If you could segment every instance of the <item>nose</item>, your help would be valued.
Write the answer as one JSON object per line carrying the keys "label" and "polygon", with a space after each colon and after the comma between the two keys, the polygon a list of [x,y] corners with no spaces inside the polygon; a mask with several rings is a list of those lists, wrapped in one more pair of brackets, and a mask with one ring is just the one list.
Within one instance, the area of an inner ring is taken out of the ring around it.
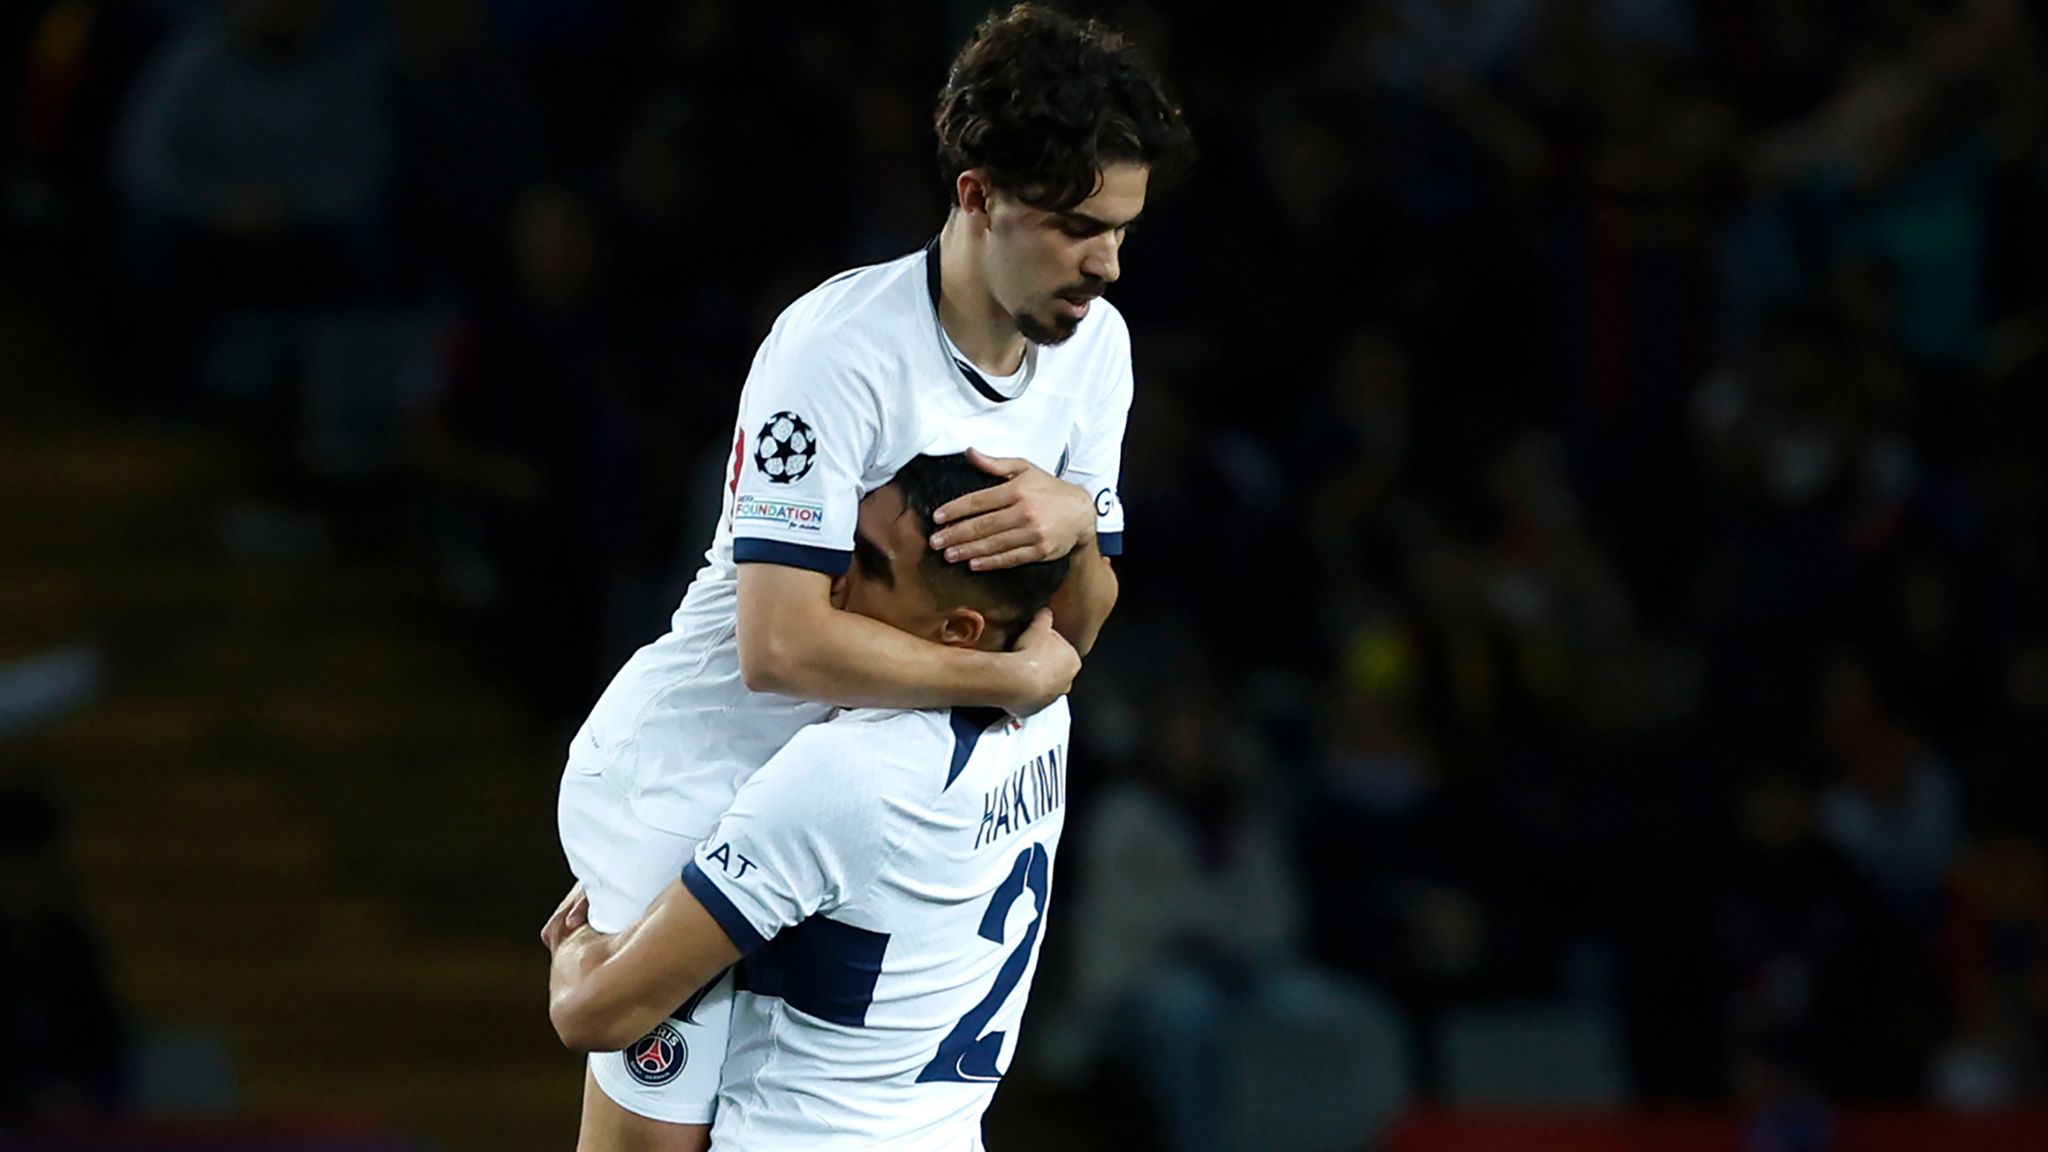
{"label": "nose", "polygon": [[1121,243],[1121,234],[1115,229],[1102,234],[1090,248],[1081,265],[1082,274],[1106,284],[1115,282],[1120,276],[1119,252]]}

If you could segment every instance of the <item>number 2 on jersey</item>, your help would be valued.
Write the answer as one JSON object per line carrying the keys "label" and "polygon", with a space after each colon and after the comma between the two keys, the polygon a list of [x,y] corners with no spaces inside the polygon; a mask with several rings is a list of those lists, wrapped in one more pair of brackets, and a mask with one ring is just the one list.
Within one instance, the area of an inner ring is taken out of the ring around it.
{"label": "number 2 on jersey", "polygon": [[1049,854],[1043,845],[1033,843],[1018,855],[1011,873],[993,894],[978,931],[982,938],[1001,945],[1010,909],[1027,888],[1035,898],[1035,911],[1019,942],[1007,957],[987,995],[962,1017],[941,1043],[934,1057],[917,1076],[917,1082],[990,1082],[1000,1080],[1003,1071],[996,1065],[1007,1033],[1002,1031],[981,1033],[1016,988],[1026,970],[1045,915],[1049,890]]}

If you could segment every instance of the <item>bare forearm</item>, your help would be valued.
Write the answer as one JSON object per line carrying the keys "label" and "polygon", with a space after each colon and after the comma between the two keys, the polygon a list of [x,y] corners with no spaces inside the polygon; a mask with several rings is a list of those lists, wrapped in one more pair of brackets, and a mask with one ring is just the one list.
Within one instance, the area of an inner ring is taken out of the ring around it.
{"label": "bare forearm", "polygon": [[972,651],[919,638],[880,622],[833,606],[827,575],[773,564],[742,564],[739,577],[738,640],[741,673],[747,688],[851,707],[936,708],[965,705],[993,706],[1028,716],[1068,691],[1080,661],[1069,643],[1053,629],[1049,611],[1029,624],[1007,652]]}
{"label": "bare forearm", "polygon": [[606,936],[584,928],[557,949],[550,975],[550,1019],[564,1045],[578,1051],[614,1051],[622,1049],[655,1027],[693,992],[711,982],[737,955],[722,937],[710,943],[710,949],[677,947],[674,941],[645,941],[634,947],[632,937],[645,934],[644,920],[617,936]]}
{"label": "bare forearm", "polygon": [[622,1048],[660,1019],[658,1014],[636,1031],[629,1003],[622,1003],[621,990],[605,977],[604,966],[614,953],[618,937],[606,936],[585,928],[563,942],[554,954],[550,970],[549,993],[549,1017],[564,1045],[579,1051],[608,1051]]}
{"label": "bare forearm", "polygon": [[1091,541],[1072,554],[1072,562],[1067,578],[1053,598],[1054,626],[1083,657],[1089,653],[1118,598],[1119,584],[1110,560],[1098,551]]}
{"label": "bare forearm", "polygon": [[555,943],[555,920],[543,934],[551,948],[549,1016],[564,1046],[580,1051],[616,1051],[648,1032],[689,995],[705,986],[741,958],[738,948],[692,894],[678,881],[672,882],[642,918],[615,936],[601,935],[585,925]]}
{"label": "bare forearm", "polygon": [[761,681],[750,675],[748,681],[755,688],[849,707],[928,708],[965,705],[1006,706],[1015,680],[1002,677],[994,654],[940,646],[863,616],[827,607],[814,611],[800,628],[779,629],[756,665]]}

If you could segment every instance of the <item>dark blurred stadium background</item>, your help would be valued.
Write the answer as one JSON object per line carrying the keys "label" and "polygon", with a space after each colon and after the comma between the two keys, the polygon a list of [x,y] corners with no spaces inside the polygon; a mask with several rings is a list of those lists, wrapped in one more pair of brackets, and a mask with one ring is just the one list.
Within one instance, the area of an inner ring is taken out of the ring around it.
{"label": "dark blurred stadium background", "polygon": [[[1123,483],[1132,525],[1122,604],[1077,693],[1083,749],[1055,919],[1024,1050],[990,1120],[991,1148],[1180,1149],[2042,1149],[2048,1069],[2048,522],[2048,24],[2017,0],[1387,0],[1382,4],[1092,5],[1143,43],[1184,96],[1205,160],[1133,233],[1116,297],[1135,329],[1139,380]],[[738,386],[773,313],[834,270],[910,251],[941,221],[929,103],[983,0],[797,5],[687,0],[11,0],[0,23],[0,1109],[0,1147],[379,1149],[567,1148],[579,1070],[547,1031],[538,926],[567,882],[552,828],[558,749],[618,660],[661,629],[707,539]]]}

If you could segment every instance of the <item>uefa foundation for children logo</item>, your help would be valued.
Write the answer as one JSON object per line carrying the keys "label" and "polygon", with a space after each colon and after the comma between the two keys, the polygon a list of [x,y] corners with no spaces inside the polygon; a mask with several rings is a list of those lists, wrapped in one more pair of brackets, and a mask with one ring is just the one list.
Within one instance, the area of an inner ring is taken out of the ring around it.
{"label": "uefa foundation for children logo", "polygon": [[622,1053],[628,1072],[637,1083],[649,1086],[660,1086],[671,1082],[682,1072],[687,1063],[688,1051],[682,1036],[671,1024],[664,1022],[643,1038],[626,1048]]}
{"label": "uefa foundation for children logo", "polygon": [[734,509],[735,524],[766,525],[797,532],[816,533],[821,530],[825,517],[825,510],[821,505],[758,497],[751,495],[741,495],[736,498]]}
{"label": "uefa foundation for children logo", "polygon": [[810,425],[795,412],[783,411],[775,414],[764,424],[757,439],[753,456],[757,469],[773,483],[785,484],[797,482],[810,471],[816,459],[818,438]]}

